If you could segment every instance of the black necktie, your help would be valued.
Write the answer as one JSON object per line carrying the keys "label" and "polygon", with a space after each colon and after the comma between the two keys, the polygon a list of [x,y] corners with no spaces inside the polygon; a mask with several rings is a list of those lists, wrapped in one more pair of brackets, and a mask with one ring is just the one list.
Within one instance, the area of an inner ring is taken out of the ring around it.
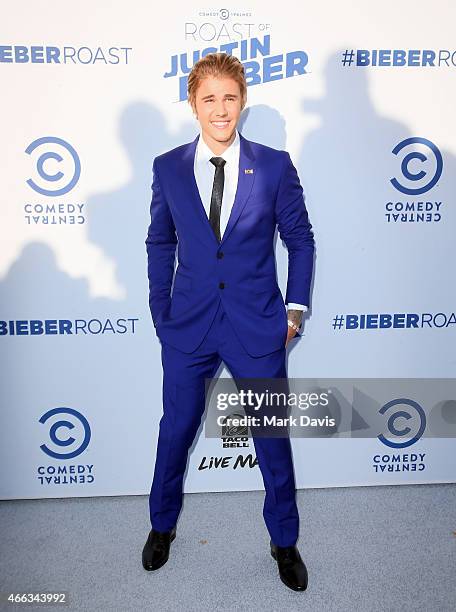
{"label": "black necktie", "polygon": [[221,242],[220,221],[220,217],[224,185],[224,166],[226,162],[222,157],[213,157],[209,160],[216,168],[214,177],[210,209],[209,221],[212,228],[218,241]]}

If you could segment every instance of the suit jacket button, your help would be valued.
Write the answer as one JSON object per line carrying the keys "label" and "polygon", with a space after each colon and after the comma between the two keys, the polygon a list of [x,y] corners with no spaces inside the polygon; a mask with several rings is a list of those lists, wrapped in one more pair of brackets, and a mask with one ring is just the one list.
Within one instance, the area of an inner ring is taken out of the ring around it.
{"label": "suit jacket button", "polygon": [[217,258],[219,259],[223,258],[224,254],[222,251],[218,251],[220,252],[217,252]]}
{"label": "suit jacket button", "polygon": [[225,285],[225,284],[224,282],[220,282],[219,284],[219,288],[222,289],[224,289]]}

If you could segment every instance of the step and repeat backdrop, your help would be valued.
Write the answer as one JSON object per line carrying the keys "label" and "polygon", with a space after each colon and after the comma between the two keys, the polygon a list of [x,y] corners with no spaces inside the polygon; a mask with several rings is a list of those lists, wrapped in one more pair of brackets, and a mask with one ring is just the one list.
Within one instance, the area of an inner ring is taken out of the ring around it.
{"label": "step and repeat backdrop", "polygon": [[[451,1],[436,4],[386,1],[372,6],[359,0],[344,2],[306,2],[205,5],[195,3],[100,0],[70,6],[58,1],[30,2],[5,6],[0,41],[2,96],[0,306],[1,393],[0,495],[3,499],[148,494],[152,479],[162,395],[161,345],[155,334],[149,310],[145,239],[149,222],[153,159],[156,155],[194,139],[200,129],[185,98],[188,74],[194,62],[210,51],[234,54],[245,64],[249,98],[238,128],[246,138],[289,152],[301,179],[317,246],[311,308],[305,319],[303,336],[289,344],[287,360],[289,378],[354,380],[357,418],[382,415],[389,435],[345,435],[292,439],[298,488],[444,482],[456,481],[455,396],[451,380],[455,378],[456,136],[456,47],[453,28],[456,10]],[[262,489],[253,443],[242,430],[223,430],[219,437],[206,437],[203,427],[191,450],[185,484],[186,492]],[[275,242],[279,285],[285,294],[288,252],[279,237]],[[362,379],[382,380],[378,397],[362,391]],[[421,381],[403,392],[400,379]],[[217,374],[229,379],[231,374],[222,366]]]}

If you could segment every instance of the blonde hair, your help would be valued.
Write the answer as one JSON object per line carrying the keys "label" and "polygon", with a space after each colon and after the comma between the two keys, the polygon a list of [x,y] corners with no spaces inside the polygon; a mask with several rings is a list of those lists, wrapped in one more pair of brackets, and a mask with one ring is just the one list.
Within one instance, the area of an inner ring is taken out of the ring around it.
{"label": "blonde hair", "polygon": [[196,62],[193,67],[189,75],[187,88],[188,94],[188,101],[194,111],[196,106],[196,92],[202,80],[208,76],[221,77],[227,77],[231,78],[237,82],[239,86],[241,95],[241,110],[244,108],[247,100],[247,86],[244,68],[239,59],[232,55],[221,53],[210,53]]}

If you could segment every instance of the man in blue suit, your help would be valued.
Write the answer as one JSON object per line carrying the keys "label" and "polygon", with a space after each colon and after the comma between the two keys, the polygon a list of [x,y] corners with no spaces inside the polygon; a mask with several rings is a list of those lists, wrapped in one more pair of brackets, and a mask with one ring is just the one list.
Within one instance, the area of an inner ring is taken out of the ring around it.
{"label": "man in blue suit", "polygon": [[[236,130],[240,115],[246,103],[246,84],[243,65],[236,57],[222,53],[212,53],[195,63],[188,80],[188,98],[201,129],[196,139],[156,157],[153,166],[151,220],[146,240],[148,260],[149,302],[153,322],[162,347],[163,383],[163,414],[161,418],[154,474],[149,501],[152,527],[143,550],[142,560],[145,570],[155,570],[167,562],[182,502],[183,480],[190,447],[198,430],[205,407],[205,378],[212,378],[223,361],[234,378],[286,378],[286,346],[298,333],[303,313],[309,305],[313,266],[314,240],[298,176],[288,153],[247,140]],[[277,562],[280,578],[290,588],[301,591],[307,588],[307,570],[296,546],[299,524],[290,440],[286,437],[254,437],[254,445],[265,488],[263,515],[270,537],[271,554]],[[288,275],[285,305],[277,282],[273,242],[276,226],[288,250]],[[174,275],[176,247],[178,264]]]}

